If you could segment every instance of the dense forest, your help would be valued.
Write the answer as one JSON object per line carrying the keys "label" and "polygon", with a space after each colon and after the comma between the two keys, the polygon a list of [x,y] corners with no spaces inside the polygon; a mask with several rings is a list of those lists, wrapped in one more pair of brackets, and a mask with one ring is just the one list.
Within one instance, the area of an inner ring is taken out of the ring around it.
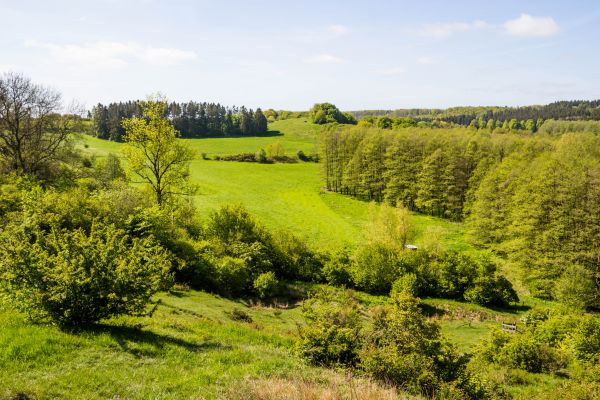
{"label": "dense forest", "polygon": [[522,121],[532,120],[533,121],[553,119],[566,120],[600,120],[600,99],[591,101],[560,101],[544,105],[536,105],[517,107],[499,107],[495,106],[489,107],[482,106],[466,107],[454,107],[446,109],[420,109],[422,108],[387,110],[363,110],[350,112],[357,120],[367,116],[378,117],[389,117],[394,118],[407,117],[415,122],[438,123],[444,122],[458,125],[469,126],[474,120],[478,127],[485,127],[491,119],[497,124],[506,122],[510,123],[511,120]]}
{"label": "dense forest", "polygon": [[[164,116],[171,121],[179,133],[181,137],[186,138],[259,135],[267,132],[267,119],[259,107],[256,111],[242,107],[226,107],[219,104],[191,101],[186,103],[170,102],[166,108]],[[122,142],[125,131],[122,125],[124,119],[142,115],[142,111],[137,101],[109,103],[108,105],[98,104],[93,108],[90,114],[93,123],[92,128],[93,135],[102,139]]]}
{"label": "dense forest", "polygon": [[465,220],[476,243],[495,250],[521,266],[534,293],[542,297],[562,297],[566,299],[574,294],[561,291],[566,287],[579,287],[578,300],[591,307],[599,307],[600,252],[597,245],[600,241],[600,137],[592,132],[570,133],[559,136],[541,135],[496,135],[466,128],[445,130],[408,129],[391,131],[361,128],[337,127],[323,134],[323,166],[326,185],[330,190],[368,200],[385,201],[393,205],[399,204],[418,212],[458,220]]}

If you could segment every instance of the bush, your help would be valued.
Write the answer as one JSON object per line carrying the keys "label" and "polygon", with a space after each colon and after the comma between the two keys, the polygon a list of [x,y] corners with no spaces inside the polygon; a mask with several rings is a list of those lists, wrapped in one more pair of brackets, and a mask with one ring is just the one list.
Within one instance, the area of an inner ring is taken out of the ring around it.
{"label": "bush", "polygon": [[149,313],[147,306],[155,293],[168,288],[173,283],[169,271],[171,267],[169,254],[150,239],[131,238],[113,226],[98,227],[93,225],[88,235],[83,230],[69,231],[53,229],[46,233],[42,231],[30,231],[6,232],[0,239],[0,278],[5,284],[1,286],[7,295],[15,300],[17,307],[27,312],[36,320],[48,319],[62,326],[78,326],[92,323],[116,315],[144,315]]}
{"label": "bush", "polygon": [[555,371],[567,365],[562,359],[557,350],[537,340],[530,333],[516,336],[506,344],[495,358],[497,362],[506,366],[518,368],[534,373]]}
{"label": "bush", "polygon": [[480,276],[475,281],[473,286],[465,291],[464,296],[464,300],[484,306],[491,306],[506,307],[519,300],[518,296],[511,284],[504,276]]}
{"label": "bush", "polygon": [[567,305],[578,309],[595,308],[600,308],[600,291],[594,279],[594,273],[582,266],[578,265],[570,265],[563,273],[554,286],[554,294],[556,299]]}
{"label": "bush", "polygon": [[407,294],[414,297],[418,295],[418,283],[417,278],[415,274],[405,274],[399,278],[393,283],[390,295],[393,298],[401,294]]}
{"label": "bush", "polygon": [[356,287],[363,290],[374,293],[389,293],[392,284],[398,276],[397,261],[396,253],[390,248],[381,244],[375,243],[363,247],[359,249],[355,257],[351,270],[351,274]]}
{"label": "bush", "polygon": [[259,298],[263,299],[270,298],[276,295],[277,293],[279,282],[273,272],[271,271],[264,273],[260,274],[254,281],[253,287],[257,294]]}
{"label": "bush", "polygon": [[322,269],[322,275],[326,282],[335,286],[344,286],[349,287],[352,283],[352,278],[349,271],[350,261],[348,253],[344,249],[337,252],[332,254],[331,254]]}
{"label": "bush", "polygon": [[264,238],[265,232],[257,223],[247,210],[241,205],[225,205],[210,215],[206,230],[209,237],[215,238],[224,243],[231,243],[237,241],[248,243],[259,241]]}
{"label": "bush", "polygon": [[250,285],[250,272],[244,260],[227,256],[226,256],[215,262],[215,280],[217,290],[228,295],[240,295],[246,292]]}
{"label": "bush", "polygon": [[596,316],[584,316],[574,330],[572,334],[572,342],[576,358],[585,361],[593,361],[600,362],[600,319]]}
{"label": "bush", "polygon": [[375,309],[371,328],[366,332],[364,344],[360,352],[360,366],[368,374],[380,380],[406,388],[413,393],[430,395],[439,391],[444,382],[456,381],[466,374],[466,358],[458,354],[441,336],[439,326],[424,317],[419,308],[419,301],[406,292],[401,292],[395,297],[394,306]]}
{"label": "bush", "polygon": [[296,347],[299,353],[312,364],[328,366],[351,366],[356,364],[358,350],[361,344],[361,338],[360,333],[361,329],[360,308],[358,303],[351,292],[337,290],[330,288],[323,288],[312,294],[310,298],[305,301],[302,308],[303,314],[308,324],[302,327]]}

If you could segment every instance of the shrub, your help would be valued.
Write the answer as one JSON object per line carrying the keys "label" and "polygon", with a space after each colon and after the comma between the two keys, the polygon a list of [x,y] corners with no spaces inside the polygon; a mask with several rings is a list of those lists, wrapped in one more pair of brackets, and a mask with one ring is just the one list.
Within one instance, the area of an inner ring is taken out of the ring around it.
{"label": "shrub", "polygon": [[241,205],[225,205],[210,215],[206,230],[209,237],[215,238],[225,243],[230,243],[237,241],[248,243],[259,241],[263,238],[265,234],[263,229],[257,223],[247,210]]}
{"label": "shrub", "polygon": [[567,365],[562,359],[557,350],[537,340],[530,333],[516,336],[506,344],[495,358],[501,364],[511,367],[520,368],[530,372],[546,372],[555,371]]}
{"label": "shrub", "polygon": [[261,274],[254,280],[253,286],[259,298],[263,299],[270,298],[276,295],[278,288],[279,282],[273,272],[269,271]]}
{"label": "shrub", "polygon": [[349,271],[350,261],[348,253],[344,249],[331,254],[322,269],[322,275],[326,282],[335,286],[350,286],[352,282],[352,278]]}
{"label": "shrub", "polygon": [[417,296],[418,292],[418,283],[417,278],[415,274],[405,274],[399,278],[393,283],[390,295],[393,298],[403,293],[412,296]]}
{"label": "shrub", "polygon": [[364,344],[360,352],[360,366],[370,375],[376,378],[405,388],[414,393],[433,394],[441,388],[443,382],[455,381],[465,374],[466,358],[458,354],[441,336],[439,326],[424,317],[419,308],[419,301],[408,293],[402,292],[395,297],[394,306],[375,309],[371,328],[366,332]]}
{"label": "shrub", "polygon": [[116,315],[143,315],[148,313],[147,305],[157,291],[166,289],[173,283],[169,271],[171,267],[169,254],[150,239],[131,238],[113,226],[100,227],[93,225],[88,235],[83,230],[69,231],[53,229],[46,233],[42,231],[30,231],[6,232],[0,239],[0,279],[6,283],[3,287],[7,294],[15,300],[18,307],[27,312],[36,320],[48,319],[62,326],[76,326],[88,324]]}
{"label": "shrub", "polygon": [[229,314],[232,320],[237,321],[250,323],[254,321],[253,320],[251,316],[245,311],[236,307],[237,308],[233,308]]}
{"label": "shrub", "polygon": [[391,248],[378,243],[363,246],[359,249],[356,255],[351,269],[351,273],[355,286],[360,289],[370,292],[379,293],[389,293],[392,284],[398,276],[396,253]]}
{"label": "shrub", "polygon": [[600,362],[600,319],[596,316],[584,316],[574,330],[572,334],[572,341],[575,355],[579,360]]}
{"label": "shrub", "polygon": [[519,300],[518,296],[511,284],[504,276],[480,276],[475,280],[474,285],[465,291],[464,296],[464,300],[484,306],[493,306],[506,307]]}
{"label": "shrub", "polygon": [[277,257],[278,275],[291,279],[299,279],[307,281],[319,281],[321,277],[321,272],[322,266],[316,254],[312,252],[304,241],[291,233],[286,231],[280,231],[272,237],[272,244]]}
{"label": "shrub", "polygon": [[554,295],[556,299],[569,306],[580,309],[600,307],[600,291],[594,279],[594,273],[582,266],[578,265],[572,265],[567,268],[556,282],[554,288]]}
{"label": "shrub", "polygon": [[250,273],[245,261],[241,259],[228,256],[224,256],[223,258],[215,262],[215,279],[217,290],[228,295],[240,295],[246,292],[250,285]]}
{"label": "shrub", "polygon": [[302,311],[308,323],[300,330],[300,337],[296,345],[298,352],[311,363],[316,365],[337,366],[351,366],[357,363],[357,353],[361,343],[360,333],[361,329],[360,308],[358,303],[351,292],[337,290],[330,288],[323,288],[312,294],[303,304]]}

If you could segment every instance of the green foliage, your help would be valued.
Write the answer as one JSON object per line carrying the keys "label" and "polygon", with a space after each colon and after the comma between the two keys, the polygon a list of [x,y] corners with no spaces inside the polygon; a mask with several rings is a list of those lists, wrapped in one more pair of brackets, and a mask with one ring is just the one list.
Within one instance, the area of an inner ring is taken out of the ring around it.
{"label": "green foliage", "polygon": [[322,272],[323,277],[327,283],[336,286],[350,287],[352,283],[352,277],[350,273],[350,258],[347,250],[341,249],[331,254],[323,267]]}
{"label": "green foliage", "polygon": [[235,296],[243,294],[248,290],[251,284],[251,275],[247,265],[243,259],[235,258],[228,256],[224,256],[215,262],[215,280],[217,289],[226,294]]}
{"label": "green foliage", "polygon": [[600,362],[600,319],[596,316],[584,316],[577,325],[572,334],[572,340],[575,356],[577,359],[585,361],[591,361],[596,363]]}
{"label": "green foliage", "polygon": [[279,282],[275,275],[272,271],[268,271],[257,276],[253,283],[253,287],[257,294],[259,298],[263,299],[267,299],[276,296],[279,286]]}
{"label": "green foliage", "polygon": [[411,272],[400,277],[393,282],[392,288],[390,292],[390,297],[393,298],[407,294],[414,297],[418,296],[418,289],[419,291],[417,276]]}
{"label": "green foliage", "polygon": [[374,293],[389,293],[392,284],[400,274],[397,267],[397,255],[394,250],[384,245],[376,244],[365,245],[357,250],[350,270],[354,284],[359,289]]}
{"label": "green foliage", "polygon": [[330,103],[319,103],[314,105],[311,109],[309,113],[313,123],[318,124],[334,123],[347,124],[355,124],[356,122],[355,118],[350,114],[346,113],[342,113],[336,106]]}
{"label": "green foliage", "polygon": [[511,283],[503,276],[487,276],[483,275],[475,279],[474,285],[465,291],[463,296],[466,301],[485,306],[490,306],[507,307],[512,303],[518,302],[519,298]]}
{"label": "green foliage", "polygon": [[37,320],[48,319],[62,326],[77,326],[89,324],[116,315],[145,315],[151,298],[157,291],[167,289],[172,282],[169,272],[171,266],[168,253],[150,239],[133,239],[113,226],[98,227],[93,224],[88,235],[80,229],[71,232],[53,228],[48,232],[37,230],[21,230],[5,232],[1,237],[0,250],[2,262],[0,271],[3,291],[15,301],[16,306]]}
{"label": "green foliage", "polygon": [[360,307],[351,292],[336,290],[329,288],[322,288],[313,293],[311,297],[304,302],[302,309],[307,325],[302,327],[296,346],[299,354],[313,364],[331,366],[350,366],[356,363],[358,349],[361,343],[360,332],[361,328]]}
{"label": "green foliage", "polygon": [[210,216],[207,224],[206,231],[209,236],[217,239],[225,243],[232,243],[236,241],[247,243],[258,241],[263,237],[264,233],[257,223],[247,210],[240,204],[234,205],[225,205],[218,210],[213,212]]}
{"label": "green foliage", "polygon": [[371,327],[365,334],[365,341],[360,353],[360,366],[366,373],[380,380],[404,387],[414,393],[432,394],[438,392],[444,383],[459,380],[465,373],[466,359],[458,354],[453,347],[442,339],[437,325],[427,320],[420,312],[419,301],[406,292],[401,292],[395,297],[393,307],[375,309]]}
{"label": "green foliage", "polygon": [[166,100],[159,98],[141,102],[142,117],[134,117],[121,121],[125,132],[125,139],[128,145],[125,150],[126,155],[131,169],[143,182],[151,187],[155,195],[156,202],[161,208],[168,199],[180,191],[187,183],[188,175],[188,164],[194,157],[192,150],[177,140],[177,133],[171,122],[164,116],[167,106]]}
{"label": "green foliage", "polygon": [[594,273],[585,267],[578,265],[572,265],[567,267],[555,284],[554,289],[554,295],[556,299],[569,306],[579,309],[600,308],[600,289],[596,283]]}

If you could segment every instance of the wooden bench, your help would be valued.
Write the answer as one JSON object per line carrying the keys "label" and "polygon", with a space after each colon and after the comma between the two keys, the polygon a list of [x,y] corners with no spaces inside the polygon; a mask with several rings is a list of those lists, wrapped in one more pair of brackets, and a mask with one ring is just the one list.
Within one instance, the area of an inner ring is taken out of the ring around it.
{"label": "wooden bench", "polygon": [[516,333],[517,331],[517,324],[515,323],[502,323],[502,331],[512,333]]}

